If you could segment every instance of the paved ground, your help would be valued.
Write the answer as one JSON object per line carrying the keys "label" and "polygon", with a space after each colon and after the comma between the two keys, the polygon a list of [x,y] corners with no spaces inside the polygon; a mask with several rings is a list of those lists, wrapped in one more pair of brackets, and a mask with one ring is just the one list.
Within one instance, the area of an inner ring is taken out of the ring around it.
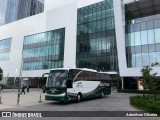
{"label": "paved ground", "polygon": [[25,94],[26,95],[22,94],[20,95],[20,99],[19,106],[17,106],[17,102],[18,90],[3,90],[1,94],[2,97],[1,102],[2,100],[2,104],[0,104],[0,110],[3,109],[10,108],[14,108],[18,107],[27,106],[33,105],[40,104],[38,101],[40,100],[40,93],[41,95],[41,100],[44,101],[44,94],[40,91],[37,90],[39,89],[31,89],[30,92]]}
{"label": "paved ground", "polygon": [[[138,109],[136,109],[129,105],[129,102],[128,97],[136,94],[119,93],[113,92],[112,93],[112,94],[104,98],[85,101],[78,103],[62,103],[51,101],[45,101],[44,98],[44,94],[42,94],[42,103],[38,103],[40,94],[36,89],[25,95],[21,95],[21,99],[20,104],[21,105],[17,106],[16,105],[17,92],[6,92],[2,93],[2,100],[3,104],[0,104],[0,111],[138,111]],[[144,117],[124,118],[107,117],[107,119],[112,120],[155,120],[159,120],[160,118],[153,118],[149,117],[145,118]],[[106,118],[103,117],[99,118],[92,117],[84,118],[79,118],[75,118],[79,120],[83,119],[84,120],[106,120]],[[73,117],[67,117],[63,118],[61,117],[59,118],[54,118],[55,119],[61,120],[65,119],[66,120],[74,120],[76,119]],[[19,120],[23,118],[21,118],[11,118],[11,120]],[[26,120],[33,120],[33,118],[26,118]],[[49,120],[53,119],[53,118],[45,118],[45,119]],[[39,118],[37,119],[43,120],[44,118]],[[1,117],[0,120],[3,120]]]}

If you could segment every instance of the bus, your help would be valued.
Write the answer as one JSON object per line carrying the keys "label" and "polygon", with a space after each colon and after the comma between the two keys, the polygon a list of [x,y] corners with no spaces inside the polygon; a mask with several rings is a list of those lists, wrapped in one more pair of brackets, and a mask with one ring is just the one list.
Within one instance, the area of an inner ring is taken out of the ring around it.
{"label": "bus", "polygon": [[105,95],[107,95],[111,94],[111,87],[109,82],[110,80],[110,75],[105,73],[98,72],[95,70],[83,68],[75,68],[71,69],[67,68],[59,68],[55,69],[51,69],[50,72],[42,75],[42,79],[46,74],[48,75],[46,82],[45,89],[45,100],[50,100],[63,102],[74,101],[78,102],[82,100],[94,98],[99,97],[105,97]]}

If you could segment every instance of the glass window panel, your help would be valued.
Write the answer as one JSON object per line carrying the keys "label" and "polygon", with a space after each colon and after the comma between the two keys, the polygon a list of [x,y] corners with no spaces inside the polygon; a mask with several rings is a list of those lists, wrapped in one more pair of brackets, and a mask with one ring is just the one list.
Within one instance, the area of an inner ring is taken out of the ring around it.
{"label": "glass window panel", "polygon": [[130,58],[132,58],[131,54],[127,54],[126,59],[127,57],[127,67],[132,67],[132,59]]}
{"label": "glass window panel", "polygon": [[130,44],[131,42],[131,46],[135,46],[135,41],[134,36],[135,38],[134,33],[130,33],[129,39],[131,40]]}
{"label": "glass window panel", "polygon": [[143,45],[142,48],[142,53],[144,53],[148,52],[148,45]]}
{"label": "glass window panel", "polygon": [[130,30],[128,31],[133,32],[134,32],[134,28],[133,24],[132,24],[128,26]]}
{"label": "glass window panel", "polygon": [[124,43],[126,43],[126,47],[130,46],[131,45],[130,41],[131,43],[129,35],[131,34],[129,33],[127,34],[125,34],[125,38],[126,42]]}
{"label": "glass window panel", "polygon": [[135,32],[135,46],[140,45],[141,45],[140,32]]}
{"label": "glass window panel", "polygon": [[148,44],[147,35],[147,31],[141,31],[141,39],[142,45]]}
{"label": "glass window panel", "polygon": [[149,52],[155,52],[155,47],[156,49],[155,44],[150,44],[149,47]]}
{"label": "glass window panel", "polygon": [[134,25],[134,30],[135,32],[140,31],[140,25],[141,24],[137,23],[135,24]]}
{"label": "glass window panel", "polygon": [[142,53],[143,66],[145,66],[149,65],[149,57],[148,53]]}
{"label": "glass window panel", "polygon": [[141,53],[141,46],[135,46],[135,53]]}
{"label": "glass window panel", "polygon": [[158,19],[156,20],[154,20],[154,28],[159,28],[160,26],[160,20]]}
{"label": "glass window panel", "polygon": [[130,48],[131,52],[131,53],[135,53],[135,46],[130,47],[131,49]]}
{"label": "glass window panel", "polygon": [[102,50],[106,49],[107,47],[107,42],[105,38],[102,38]]}
{"label": "glass window panel", "polygon": [[136,67],[142,67],[142,57],[141,52],[140,54],[136,54]]}
{"label": "glass window panel", "polygon": [[136,54],[132,54],[132,67],[136,67]]}
{"label": "glass window panel", "polygon": [[153,29],[153,21],[147,21],[147,29]]}
{"label": "glass window panel", "polygon": [[146,30],[146,22],[141,22],[141,31]]}
{"label": "glass window panel", "polygon": [[160,63],[160,52],[156,52],[157,58],[157,62]]}
{"label": "glass window panel", "polygon": [[156,44],[156,51],[159,52],[160,52],[160,44]]}
{"label": "glass window panel", "polygon": [[155,30],[155,43],[160,43],[160,28],[156,29]]}
{"label": "glass window panel", "polygon": [[154,52],[150,53],[149,54],[150,66],[151,64],[156,62],[156,53]]}
{"label": "glass window panel", "polygon": [[148,30],[148,44],[154,44],[154,30]]}

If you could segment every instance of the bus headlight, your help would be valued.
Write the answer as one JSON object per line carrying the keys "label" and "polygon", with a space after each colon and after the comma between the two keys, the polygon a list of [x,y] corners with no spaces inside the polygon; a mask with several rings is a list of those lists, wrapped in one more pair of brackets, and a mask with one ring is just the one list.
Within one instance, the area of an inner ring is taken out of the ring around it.
{"label": "bus headlight", "polygon": [[65,96],[66,94],[67,93],[63,93],[58,95],[56,96]]}

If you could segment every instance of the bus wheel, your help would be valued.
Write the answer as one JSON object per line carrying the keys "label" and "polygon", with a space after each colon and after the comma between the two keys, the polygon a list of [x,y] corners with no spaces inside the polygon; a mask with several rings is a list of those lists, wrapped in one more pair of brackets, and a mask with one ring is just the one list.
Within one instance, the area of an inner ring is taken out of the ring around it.
{"label": "bus wheel", "polygon": [[102,90],[101,95],[102,98],[105,97],[104,92]]}
{"label": "bus wheel", "polygon": [[76,101],[77,103],[81,101],[82,97],[83,96],[79,93],[77,96],[77,100]]}

